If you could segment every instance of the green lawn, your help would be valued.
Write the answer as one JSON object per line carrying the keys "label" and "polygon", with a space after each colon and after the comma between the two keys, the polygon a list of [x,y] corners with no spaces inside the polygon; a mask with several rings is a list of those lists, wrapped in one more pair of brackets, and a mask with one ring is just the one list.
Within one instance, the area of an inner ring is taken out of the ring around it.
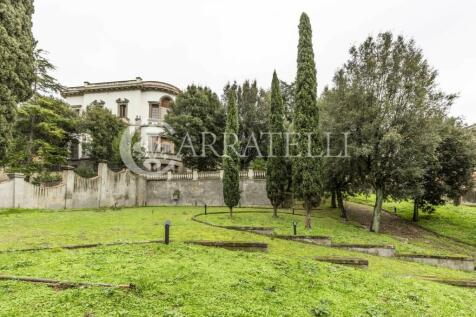
{"label": "green lawn", "polygon": [[[421,212],[418,224],[423,227],[445,236],[451,237],[476,246],[476,207],[466,205],[456,206],[449,204],[445,205],[436,207],[436,211],[430,214]],[[389,211],[394,211],[395,206],[397,209],[397,215],[407,220],[411,221],[413,213],[413,202],[409,201],[404,201],[398,202],[390,200],[384,203],[384,208]],[[374,195],[366,196],[360,195],[349,199],[352,201],[373,206],[375,197]]]}
{"label": "green lawn", "polygon": [[[301,243],[275,239],[254,234],[211,227],[190,220],[203,208],[183,207],[148,207],[101,211],[88,210],[62,212],[40,211],[0,212],[0,250],[96,242],[131,241],[163,238],[163,222],[169,218],[172,222],[171,234],[173,241],[169,246],[159,244],[118,246],[71,250],[56,249],[36,252],[0,253],[0,274],[119,284],[136,283],[139,289],[131,291],[97,288],[54,290],[46,286],[26,283],[0,281],[0,316],[172,316],[449,316],[475,316],[476,291],[420,280],[417,276],[427,275],[451,278],[476,278],[476,273],[463,272]],[[374,240],[362,233],[366,230],[348,224],[340,223],[329,215],[321,214],[313,220],[317,233],[333,235],[335,239],[355,238],[362,242],[381,241],[393,238],[373,233]],[[250,253],[187,245],[182,241],[196,239],[219,240],[260,241],[269,243],[269,253]],[[281,214],[277,224],[273,221],[270,214],[238,214],[231,222],[224,214],[200,216],[208,221],[241,223],[259,221],[267,225],[278,225],[278,232],[288,233],[292,216]],[[316,262],[310,258],[317,255],[354,256],[369,259],[369,269],[357,269]],[[212,208],[208,211],[225,211],[225,208]]]}

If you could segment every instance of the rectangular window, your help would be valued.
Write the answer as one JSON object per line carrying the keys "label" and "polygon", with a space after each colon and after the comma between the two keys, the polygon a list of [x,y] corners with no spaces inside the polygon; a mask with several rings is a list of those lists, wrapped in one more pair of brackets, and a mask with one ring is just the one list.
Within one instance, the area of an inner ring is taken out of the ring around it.
{"label": "rectangular window", "polygon": [[161,151],[162,153],[173,154],[174,152],[174,144],[168,140],[161,139]]}
{"label": "rectangular window", "polygon": [[120,104],[119,107],[119,117],[122,118],[127,118],[127,105],[125,104]]}
{"label": "rectangular window", "polygon": [[70,146],[70,157],[72,160],[76,160],[79,159],[79,144],[77,140],[73,140]]}
{"label": "rectangular window", "polygon": [[148,146],[149,152],[154,153],[158,153],[160,150],[160,137],[157,135],[149,135],[148,140]]}
{"label": "rectangular window", "polygon": [[158,121],[160,118],[160,108],[158,104],[150,104],[149,117],[150,119]]}

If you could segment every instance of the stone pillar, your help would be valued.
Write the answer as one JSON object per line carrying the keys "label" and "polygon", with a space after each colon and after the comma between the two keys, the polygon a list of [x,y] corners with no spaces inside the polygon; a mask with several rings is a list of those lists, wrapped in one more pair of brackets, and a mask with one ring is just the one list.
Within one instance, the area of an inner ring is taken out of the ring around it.
{"label": "stone pillar", "polygon": [[21,173],[10,173],[6,175],[12,180],[12,208],[20,208],[24,206],[24,181],[25,175]]}
{"label": "stone pillar", "polygon": [[219,178],[222,179],[223,179],[224,175],[224,171],[222,170],[220,170],[219,173]]}
{"label": "stone pillar", "polygon": [[65,204],[64,208],[67,209],[72,209],[73,207],[73,200],[74,186],[75,178],[74,167],[70,166],[65,166],[63,170],[63,182],[65,185]]}
{"label": "stone pillar", "polygon": [[147,204],[147,182],[146,178],[142,175],[137,175],[137,184],[136,201],[136,205],[139,206],[146,206]]}
{"label": "stone pillar", "polygon": [[253,169],[248,169],[248,177],[249,179],[253,179],[254,177],[254,173]]}
{"label": "stone pillar", "polygon": [[198,172],[197,170],[193,170],[192,173],[192,179],[194,180],[198,180]]}
{"label": "stone pillar", "polygon": [[173,180],[172,179],[172,173],[173,172],[169,171],[167,173],[167,181]]}
{"label": "stone pillar", "polygon": [[108,205],[107,197],[108,189],[108,169],[107,164],[105,161],[101,161],[98,165],[98,173],[100,184],[98,192],[98,206],[99,208],[104,207],[111,207],[109,206]]}

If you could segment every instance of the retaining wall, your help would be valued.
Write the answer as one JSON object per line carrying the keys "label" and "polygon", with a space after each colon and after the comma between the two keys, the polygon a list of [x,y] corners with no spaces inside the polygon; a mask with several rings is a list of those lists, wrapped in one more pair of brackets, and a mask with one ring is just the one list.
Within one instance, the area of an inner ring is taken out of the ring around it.
{"label": "retaining wall", "polygon": [[452,269],[458,270],[469,271],[474,271],[475,269],[474,259],[470,258],[462,257],[438,256],[424,255],[419,255],[403,254],[398,256],[398,258],[409,261],[415,262],[432,265],[434,266],[445,267]]}
{"label": "retaining wall", "polygon": [[[88,179],[75,174],[71,168],[64,171],[62,184],[52,187],[37,186],[25,181],[23,174],[8,174],[9,179],[0,183],[0,208],[30,208],[53,209],[91,208],[110,207],[114,206],[121,207],[166,205],[198,205],[223,206],[222,171],[179,173],[181,174],[159,174],[155,176],[147,176],[137,175],[127,170],[116,173],[108,169],[106,163],[100,163],[98,169],[98,176]],[[256,206],[269,205],[266,194],[265,173],[250,170],[241,172],[240,188],[242,197],[239,203],[243,206]]]}

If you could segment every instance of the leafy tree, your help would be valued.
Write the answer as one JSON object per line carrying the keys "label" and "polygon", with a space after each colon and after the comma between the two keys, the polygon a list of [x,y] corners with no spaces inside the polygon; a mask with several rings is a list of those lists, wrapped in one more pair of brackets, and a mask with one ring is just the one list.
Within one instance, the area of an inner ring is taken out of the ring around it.
{"label": "leafy tree", "polygon": [[225,141],[226,145],[224,149],[223,162],[223,168],[224,172],[223,179],[223,195],[225,204],[229,207],[230,213],[230,217],[232,217],[233,209],[239,202],[240,198],[240,194],[239,183],[240,179],[239,172],[239,159],[237,134],[239,129],[238,114],[236,103],[236,97],[234,92],[230,90],[228,97],[227,115],[226,120]]}
{"label": "leafy tree", "polygon": [[37,96],[20,106],[17,111],[17,118],[14,131],[14,141],[12,149],[9,153],[8,160],[10,168],[21,171],[28,176],[34,173],[45,173],[67,162],[69,155],[68,145],[74,138],[77,126],[77,117],[68,105],[57,99],[47,97]]}
{"label": "leafy tree", "polygon": [[88,152],[91,159],[97,162],[104,160],[111,164],[114,162],[113,158],[115,153],[113,144],[115,139],[122,134],[127,125],[122,120],[116,116],[108,109],[100,105],[90,104],[82,115],[80,121],[80,131],[88,136],[88,141],[82,144]]}
{"label": "leafy tree", "polygon": [[[169,131],[177,149],[181,149],[181,153],[184,164],[190,168],[200,170],[210,170],[217,169],[221,164],[221,156],[223,152],[223,137],[225,117],[224,109],[217,95],[208,88],[192,85],[178,95],[170,111],[166,116],[166,121],[174,131]],[[213,145],[216,153],[208,146],[214,142],[212,134],[217,137]],[[186,139],[188,135],[191,139]]]}
{"label": "leafy tree", "polygon": [[48,52],[38,48],[35,48],[34,53],[35,64],[34,65],[35,72],[35,76],[33,84],[33,93],[48,93],[59,92],[64,87],[49,73],[57,69],[49,60],[48,60],[46,56]]}
{"label": "leafy tree", "polygon": [[271,102],[269,114],[268,128],[268,132],[272,134],[272,144],[269,145],[273,152],[268,152],[269,155],[267,163],[266,185],[267,195],[273,207],[273,217],[277,217],[277,209],[279,205],[283,203],[286,197],[286,192],[288,181],[287,168],[285,154],[285,139],[284,116],[283,99],[280,92],[279,81],[276,73],[274,71],[271,88]]}
{"label": "leafy tree", "polygon": [[34,64],[33,51],[34,41],[32,33],[32,27],[33,1],[29,0],[5,0],[0,3],[0,162],[4,160],[12,140],[12,131],[14,123],[16,104],[27,100],[32,96],[31,86],[34,80]]}
{"label": "leafy tree", "polygon": [[[141,139],[141,134],[140,129],[136,129],[136,130],[132,132],[128,131],[131,135],[131,152],[132,158],[137,166],[142,166],[147,156],[146,149],[142,146]],[[121,143],[124,131],[114,138],[112,146],[112,156],[109,162],[110,167],[116,170],[121,170],[127,167],[124,162],[121,153]]]}
{"label": "leafy tree", "polygon": [[[322,190],[321,177],[321,158],[311,156],[317,156],[321,154],[321,142],[320,137],[317,132],[319,131],[319,109],[317,105],[317,89],[316,70],[312,42],[312,32],[309,18],[304,12],[301,16],[299,26],[299,38],[297,64],[297,75],[295,83],[295,108],[293,125],[296,136],[297,151],[296,156],[293,160],[292,170],[293,174],[293,185],[295,197],[303,200],[306,211],[305,228],[311,228],[311,216],[312,208],[320,203]],[[309,152],[309,138],[312,145]]]}
{"label": "leafy tree", "polygon": [[401,35],[395,39],[390,32],[379,34],[376,39],[370,37],[361,45],[350,49],[350,59],[338,73],[334,84],[346,92],[338,109],[342,129],[349,132],[349,142],[353,151],[349,154],[359,161],[361,180],[375,191],[376,199],[370,231],[378,232],[380,228],[380,218],[383,200],[389,196],[395,199],[409,198],[413,196],[416,180],[421,179],[425,171],[425,160],[435,151],[439,137],[434,125],[436,117],[441,117],[456,96],[447,95],[438,90],[436,82],[437,72],[429,66],[420,49],[416,48],[414,41],[406,41]]}
{"label": "leafy tree", "polygon": [[453,200],[457,206],[460,202],[461,197],[473,188],[473,173],[476,162],[476,154],[474,141],[470,131],[467,131],[459,120],[454,118],[447,118],[439,124],[441,127],[440,132],[441,138],[434,154],[427,159],[425,173],[420,181],[418,189],[414,197],[414,210],[412,220],[416,222],[419,220],[419,211],[430,213],[435,210],[434,206],[444,204],[446,197]]}
{"label": "leafy tree", "polygon": [[438,158],[441,167],[443,179],[445,186],[446,195],[454,201],[455,205],[459,205],[461,201],[461,197],[472,189],[473,185],[473,174],[476,162],[476,148],[475,143],[470,131],[464,129],[460,121],[453,119],[448,119],[448,131],[437,148]]}
{"label": "leafy tree", "polygon": [[327,133],[326,138],[328,157],[325,158],[323,164],[323,177],[324,189],[331,194],[331,208],[339,208],[342,218],[348,219],[347,211],[344,204],[344,198],[357,192],[365,191],[366,188],[361,179],[362,163],[354,156],[349,156],[347,152],[351,151],[354,144],[346,144],[346,136],[343,134],[349,130],[346,127],[346,121],[342,119],[342,111],[346,108],[347,96],[347,90],[339,83],[342,79],[342,72],[338,72],[334,79],[336,86],[330,89],[326,87],[318,102],[321,113],[321,129]]}

